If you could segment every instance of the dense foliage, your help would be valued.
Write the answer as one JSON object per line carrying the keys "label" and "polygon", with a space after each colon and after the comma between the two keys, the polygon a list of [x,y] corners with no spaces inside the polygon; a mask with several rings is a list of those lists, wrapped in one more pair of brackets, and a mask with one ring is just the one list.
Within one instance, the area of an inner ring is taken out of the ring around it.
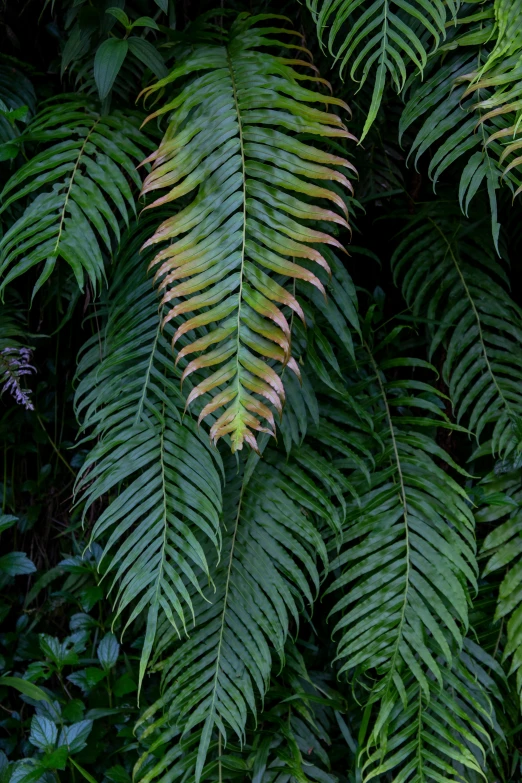
{"label": "dense foliage", "polygon": [[522,779],[522,306],[517,258],[522,248],[518,199],[522,186],[522,4],[517,0],[320,0],[213,4],[152,0],[4,0],[0,9],[0,435],[2,443],[0,541],[0,783],[199,783],[204,781],[266,783],[516,783]]}

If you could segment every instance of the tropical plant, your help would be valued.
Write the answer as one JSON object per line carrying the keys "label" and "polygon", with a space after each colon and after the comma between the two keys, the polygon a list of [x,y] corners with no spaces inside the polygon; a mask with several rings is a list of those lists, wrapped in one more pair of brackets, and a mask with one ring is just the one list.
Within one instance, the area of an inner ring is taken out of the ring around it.
{"label": "tropical plant", "polygon": [[311,0],[307,3],[182,4],[172,0],[31,0],[23,5],[6,0],[1,10],[0,101],[0,429],[2,445],[0,539],[0,783],[161,783],[213,781],[264,783],[516,783],[521,779],[522,607],[521,587],[522,305],[514,260],[522,245],[517,199],[521,187],[520,72],[522,9],[518,0],[455,3],[444,0]]}

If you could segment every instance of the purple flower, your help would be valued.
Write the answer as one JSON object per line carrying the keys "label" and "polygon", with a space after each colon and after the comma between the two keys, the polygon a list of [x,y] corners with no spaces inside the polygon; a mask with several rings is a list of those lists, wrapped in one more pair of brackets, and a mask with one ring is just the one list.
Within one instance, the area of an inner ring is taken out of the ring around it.
{"label": "purple flower", "polygon": [[30,398],[31,391],[21,387],[21,378],[35,372],[35,368],[29,364],[32,357],[32,353],[30,349],[26,347],[13,347],[4,348],[0,353],[0,384],[2,384],[0,394],[2,394],[7,391],[15,400],[19,404],[23,405],[28,410],[35,410]]}

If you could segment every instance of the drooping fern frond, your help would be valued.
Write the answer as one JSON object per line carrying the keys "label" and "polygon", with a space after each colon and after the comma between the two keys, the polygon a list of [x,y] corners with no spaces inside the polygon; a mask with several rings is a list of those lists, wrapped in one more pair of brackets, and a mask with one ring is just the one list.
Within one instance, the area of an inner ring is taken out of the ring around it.
{"label": "drooping fern frond", "polygon": [[521,506],[522,494],[520,468],[518,467],[502,475],[491,474],[481,481],[481,486],[485,492],[485,502],[483,508],[478,511],[477,518],[484,523],[498,523],[485,538],[481,554],[488,558],[483,573],[484,577],[501,572],[503,576],[499,589],[494,620],[506,622],[507,641],[503,651],[503,664],[509,663],[508,675],[516,675],[517,692],[522,706],[522,548],[521,544],[522,518]]}
{"label": "drooping fern frond", "polygon": [[522,312],[506,291],[506,271],[497,261],[493,250],[480,226],[462,221],[441,211],[421,213],[411,221],[407,236],[398,246],[392,259],[395,280],[400,282],[404,297],[415,315],[427,319],[430,339],[429,358],[440,348],[445,353],[442,371],[459,422],[463,422],[479,438],[486,433],[490,439],[482,444],[482,453],[496,453],[506,456],[519,449],[522,438],[522,405],[521,364]]}
{"label": "drooping fern frond", "polygon": [[144,233],[132,238],[118,257],[118,269],[111,287],[112,298],[103,335],[96,333],[87,344],[80,361],[76,405],[83,429],[95,442],[80,471],[76,489],[84,504],[84,515],[108,496],[109,502],[97,517],[91,538],[106,540],[102,564],[111,577],[117,617],[123,612],[127,625],[141,613],[147,614],[146,634],[140,667],[140,679],[144,674],[159,625],[165,618],[177,635],[187,632],[195,616],[187,584],[197,592],[201,575],[205,583],[212,579],[203,546],[207,539],[219,552],[221,500],[220,457],[188,417],[182,422],[183,402],[179,387],[181,372],[174,368],[169,342],[172,326],[163,333],[154,290],[145,274],[146,265],[138,251]]}
{"label": "drooping fern frond", "polygon": [[[463,100],[469,97],[475,101],[473,108],[478,118],[476,129],[483,138],[485,151],[492,150],[497,159],[502,178],[514,183],[516,187],[513,198],[522,192],[522,158],[519,153],[522,146],[522,132],[520,128],[520,121],[522,117],[522,101],[520,97],[522,82],[522,37],[520,23],[521,3],[511,0],[496,0],[494,7],[498,33],[495,45],[481,69],[462,78],[463,82],[468,84],[462,96]],[[486,131],[482,130],[485,125]]]}
{"label": "drooping fern frond", "polygon": [[[354,751],[354,744],[345,720],[347,705],[341,694],[333,689],[329,681],[331,676],[309,669],[298,645],[288,641],[286,651],[286,664],[281,674],[274,678],[272,686],[267,696],[267,704],[262,716],[262,730],[253,730],[253,755],[252,776],[268,783],[288,779],[292,781],[321,781],[325,783],[335,783],[338,779],[336,772],[332,767],[337,760],[331,754],[334,737],[339,737],[344,755],[339,766],[345,770],[348,751]],[[301,650],[308,655],[321,652],[310,640]]]}
{"label": "drooping fern frond", "polygon": [[139,121],[131,114],[114,113],[103,117],[89,100],[73,95],[51,100],[34,119],[23,136],[24,143],[45,145],[43,149],[22,166],[7,182],[0,196],[0,211],[4,212],[14,203],[29,196],[29,202],[22,215],[10,227],[0,242],[0,293],[12,281],[33,267],[38,265],[40,272],[33,295],[50,276],[59,258],[69,264],[81,290],[86,277],[96,291],[104,279],[104,254],[111,254],[120,240],[120,221],[129,224],[129,214],[134,214],[136,193],[142,183],[135,167],[152,144],[138,128]]}
{"label": "drooping fern frond", "polygon": [[[207,592],[205,601],[201,596],[195,596],[196,627],[187,641],[179,643],[163,665],[163,696],[142,717],[142,722],[154,718],[164,730],[163,745],[167,742],[176,728],[186,737],[196,731],[198,747],[194,760],[195,780],[201,779],[211,740],[219,734],[225,744],[229,735],[243,743],[248,714],[256,715],[269,684],[273,657],[284,660],[284,649],[290,622],[296,627],[305,602],[312,604],[319,586],[318,558],[326,563],[326,548],[315,528],[311,512],[306,514],[306,492],[301,490],[274,465],[270,465],[253,453],[243,472],[236,476],[236,465],[231,464],[224,496],[223,543],[221,562],[213,573],[215,592]],[[159,651],[172,644],[172,632],[167,628],[167,637],[160,644]],[[169,765],[166,757],[160,761],[153,779]],[[296,489],[300,492],[298,502],[292,497]]]}
{"label": "drooping fern frond", "polygon": [[[320,244],[342,247],[331,234],[314,227],[319,221],[347,227],[347,211],[340,187],[351,188],[344,171],[354,167],[343,158],[312,145],[309,140],[351,139],[342,119],[333,110],[347,111],[345,103],[301,84],[304,80],[319,88],[322,83],[308,61],[294,59],[304,48],[290,43],[298,33],[259,24],[264,20],[281,26],[280,18],[239,16],[231,29],[227,45],[196,45],[168,76],[146,91],[148,95],[182,81],[175,95],[150,117],[170,113],[168,130],[158,150],[149,157],[154,169],[144,182],[143,193],[169,189],[150,206],[169,204],[189,193],[193,201],[159,226],[146,245],[170,242],[158,252],[153,262],[163,302],[171,308],[164,322],[188,312],[192,316],[177,329],[174,340],[198,326],[208,326],[208,333],[178,353],[178,357],[200,353],[186,368],[184,376],[202,367],[212,371],[188,396],[187,405],[205,392],[213,392],[213,399],[202,409],[200,420],[224,406],[225,411],[210,429],[213,442],[229,433],[233,450],[241,449],[244,442],[257,449],[255,431],[275,432],[273,409],[281,413],[285,387],[273,366],[274,361],[300,374],[291,350],[291,333],[287,311],[304,318],[302,307],[292,292],[275,280],[273,274],[309,281],[323,293],[323,285],[309,266],[329,268]],[[291,59],[259,50],[266,46],[288,52]],[[307,142],[298,139],[298,134],[306,134]],[[314,104],[328,106],[327,112]]]}
{"label": "drooping fern frond", "polygon": [[415,164],[429,150],[433,151],[428,170],[435,186],[447,169],[458,161],[461,166],[459,197],[462,210],[467,214],[471,201],[484,184],[491,204],[493,238],[498,251],[499,224],[498,219],[497,192],[503,181],[517,195],[522,187],[519,150],[521,146],[519,122],[522,106],[520,99],[522,38],[520,34],[520,4],[511,0],[497,0],[494,4],[495,20],[491,6],[477,13],[472,9],[459,20],[459,32],[446,47],[456,50],[449,55],[443,50],[433,59],[428,77],[423,83],[418,79],[413,80],[408,102],[400,120],[399,139],[416,122],[422,118],[409,153],[414,156]]}
{"label": "drooping fern frond", "polygon": [[[326,783],[336,783],[338,779],[334,765],[346,769],[346,750],[355,753],[355,744],[349,729],[350,716],[345,698],[331,686],[332,675],[310,669],[308,663],[311,652],[319,656],[322,650],[308,641],[305,646],[306,662],[297,644],[289,639],[285,647],[285,664],[283,670],[272,677],[259,721],[249,720],[244,744],[229,738],[226,745],[217,738],[211,741],[201,780],[252,780],[261,783],[306,783],[311,780]],[[162,720],[155,724],[149,717],[139,721],[138,736],[144,750],[133,771],[133,778],[138,783],[173,783],[193,773],[201,731],[181,737],[183,728],[177,725],[162,733]],[[335,740],[340,740],[345,756],[339,759],[331,754]]]}
{"label": "drooping fern frond", "polygon": [[495,723],[495,713],[489,693],[491,682],[489,666],[495,665],[495,661],[474,643],[466,639],[462,653],[454,657],[451,666],[444,662],[440,662],[441,683],[436,683],[432,676],[428,674],[429,694],[424,691],[414,673],[407,675],[402,701],[397,700],[390,711],[388,726],[389,739],[384,750],[380,747],[369,753],[362,765],[364,781],[380,779],[381,775],[393,770],[393,780],[412,783],[476,783],[494,778],[485,777],[489,771],[485,756],[491,746]]}
{"label": "drooping fern frond", "polygon": [[[436,461],[447,463],[458,472],[464,472],[432,438],[430,430],[439,426],[453,426],[445,420],[434,388],[423,380],[387,378],[386,373],[402,366],[426,369],[425,361],[413,359],[374,357],[389,344],[390,336],[374,349],[367,342],[359,359],[363,378],[355,388],[360,406],[366,405],[375,426],[375,468],[371,470],[369,489],[361,480],[359,498],[347,510],[339,554],[333,557],[331,568],[336,577],[327,591],[338,597],[332,611],[341,673],[349,672],[369,689],[368,703],[375,705],[366,744],[365,779],[371,779],[397,767],[398,780],[414,780],[423,780],[419,756],[436,755],[435,767],[445,768],[456,753],[470,770],[479,769],[472,755],[460,752],[457,738],[437,748],[435,738],[418,737],[415,749],[411,738],[413,715],[422,712],[444,685],[447,674],[460,650],[468,627],[468,590],[476,586],[477,572],[475,557],[474,522],[465,491]],[[407,743],[393,725],[394,715],[409,737]],[[450,699],[446,708],[457,716],[460,708]],[[431,779],[425,766],[426,780],[438,780],[434,772]]]}
{"label": "drooping fern frond", "polygon": [[413,65],[422,76],[428,57],[428,49],[432,41],[435,49],[446,36],[446,26],[450,18],[455,15],[458,5],[453,0],[432,2],[406,2],[402,0],[375,0],[366,3],[361,0],[307,0],[307,5],[313,15],[320,41],[324,39],[328,28],[328,49],[340,63],[341,73],[348,68],[351,79],[363,86],[368,78],[372,78],[373,88],[371,103],[367,111],[361,138],[365,138],[377,115],[388,79],[399,93],[403,90],[406,80],[408,67]]}

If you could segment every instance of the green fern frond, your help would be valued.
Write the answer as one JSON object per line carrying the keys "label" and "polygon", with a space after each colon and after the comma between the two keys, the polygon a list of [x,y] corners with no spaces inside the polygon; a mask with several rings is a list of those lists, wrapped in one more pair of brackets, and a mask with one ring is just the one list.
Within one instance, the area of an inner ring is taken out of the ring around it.
{"label": "green fern frond", "polygon": [[[465,76],[462,80],[470,84],[462,95],[463,100],[469,97],[476,101],[473,108],[478,117],[476,131],[483,136],[483,143],[486,150],[491,149],[496,155],[503,180],[507,177],[517,185],[514,197],[522,191],[522,159],[519,153],[522,143],[520,120],[522,116],[522,102],[520,98],[522,79],[521,57],[522,53],[522,37],[520,25],[521,8],[519,2],[511,0],[495,0],[494,5],[496,36],[495,44],[483,65],[477,72]],[[487,128],[493,120],[496,126]],[[486,134],[482,131],[486,126]]]}
{"label": "green fern frond", "polygon": [[[285,665],[282,671],[272,678],[270,688],[266,695],[262,719],[258,722],[248,721],[246,741],[241,745],[229,739],[226,744],[218,738],[211,741],[201,780],[251,780],[258,783],[280,783],[285,780],[289,783],[307,783],[313,781],[324,783],[336,783],[338,778],[332,769],[335,759],[330,758],[334,739],[340,739],[342,746],[355,754],[355,744],[350,733],[348,709],[345,699],[330,684],[331,676],[309,669],[297,645],[288,639],[285,649]],[[181,739],[182,728],[178,726],[162,733],[162,718],[155,724],[149,715],[140,725],[137,731],[140,743],[145,749],[133,770],[133,779],[140,783],[173,783],[193,774],[201,731],[195,731]],[[321,650],[309,642],[304,645],[308,660],[311,652],[318,656]]]}
{"label": "green fern frond", "polygon": [[505,290],[506,281],[505,270],[497,261],[479,226],[466,223],[436,211],[420,213],[410,224],[408,234],[395,251],[392,260],[395,281],[400,280],[403,294],[414,315],[427,318],[430,337],[429,357],[433,357],[437,349],[444,348],[443,376],[459,422],[464,421],[479,439],[486,432],[491,440],[483,444],[478,454],[491,452],[507,456],[519,450],[522,437],[522,388],[520,382],[522,311]]}
{"label": "green fern frond", "polygon": [[405,683],[402,698],[393,705],[388,720],[388,742],[370,752],[362,766],[364,780],[369,781],[393,770],[395,783],[476,783],[486,780],[486,752],[491,746],[494,722],[494,708],[488,693],[491,680],[487,667],[494,660],[475,644],[465,640],[463,653],[454,657],[451,667],[445,662],[440,665],[441,680],[438,684],[432,676],[428,675],[429,693],[422,689],[413,673]]}
{"label": "green fern frond", "polygon": [[522,37],[519,32],[520,9],[518,4],[507,0],[495,0],[496,24],[492,24],[491,13],[459,19],[466,33],[455,36],[448,46],[456,50],[451,56],[441,50],[444,61],[433,59],[428,77],[423,84],[416,78],[400,122],[399,138],[422,117],[424,122],[417,131],[409,155],[415,155],[415,165],[423,154],[435,147],[428,169],[434,185],[452,164],[463,159],[459,188],[459,198],[462,209],[467,216],[470,203],[481,186],[485,186],[491,204],[493,237],[498,251],[497,191],[504,181],[516,196],[522,190],[520,123],[522,104],[519,98],[522,75],[520,60],[522,49]]}
{"label": "green fern frond", "polygon": [[162,619],[166,618],[177,634],[185,633],[195,617],[186,582],[198,591],[200,575],[207,584],[212,578],[202,544],[208,539],[219,553],[220,546],[221,482],[219,455],[199,433],[193,421],[186,418],[182,423],[183,401],[179,387],[181,372],[174,368],[169,342],[173,327],[162,332],[155,294],[144,272],[144,261],[138,250],[143,238],[143,232],[130,241],[118,258],[118,269],[111,288],[114,293],[102,342],[97,334],[87,344],[79,366],[80,381],[76,394],[76,409],[89,438],[96,440],[79,473],[76,490],[84,504],[83,516],[107,496],[110,501],[97,518],[92,531],[92,539],[104,538],[106,542],[102,562],[113,579],[110,593],[115,593],[116,617],[125,612],[126,626],[142,613],[147,614],[147,627],[140,668],[141,681]]}
{"label": "green fern frond", "polygon": [[[400,721],[410,726],[416,700],[418,710],[432,698],[432,692],[444,687],[444,667],[451,667],[455,650],[460,650],[468,625],[468,587],[476,588],[477,568],[475,558],[474,523],[465,492],[435,461],[440,460],[463,472],[423,429],[451,425],[445,420],[437,400],[437,392],[425,381],[388,379],[384,372],[403,366],[426,367],[422,360],[394,358],[378,361],[374,358],[389,340],[389,336],[374,350],[365,342],[366,357],[359,358],[366,377],[357,387],[365,396],[383,449],[374,448],[376,465],[370,474],[370,488],[363,492],[362,481],[359,502],[348,509],[339,553],[332,561],[331,570],[338,574],[326,592],[339,596],[330,614],[337,619],[332,633],[339,637],[337,656],[341,672],[352,672],[370,687],[369,704],[377,704],[367,747],[366,778],[370,779],[406,760],[411,742],[384,764],[379,759],[385,747],[390,752],[401,744],[390,726],[394,714],[401,714]],[[409,779],[404,770],[400,779]]]}
{"label": "green fern frond", "polygon": [[[176,330],[174,342],[195,327],[209,326],[208,334],[180,352],[178,357],[200,352],[184,371],[184,377],[201,367],[213,370],[187,397],[187,406],[205,392],[213,392],[212,401],[201,410],[200,421],[224,406],[225,411],[210,429],[213,442],[229,433],[234,451],[245,443],[257,449],[255,431],[275,432],[274,416],[266,401],[281,413],[285,395],[283,383],[272,365],[276,362],[300,374],[291,350],[291,332],[285,308],[304,319],[303,308],[294,295],[275,280],[271,273],[308,281],[324,293],[324,288],[317,275],[306,266],[306,261],[330,271],[324,253],[314,245],[342,246],[330,233],[308,226],[319,221],[347,226],[347,211],[339,186],[352,188],[343,170],[354,168],[345,159],[299,140],[297,133],[319,140],[352,138],[335,110],[348,110],[344,102],[301,85],[303,79],[317,87],[322,84],[310,63],[295,58],[304,47],[277,40],[279,35],[295,40],[296,32],[260,25],[263,20],[281,24],[278,17],[240,15],[232,27],[227,46],[197,45],[164,80],[145,91],[148,96],[185,78],[176,95],[150,118],[170,113],[168,129],[160,147],[148,158],[154,168],[144,182],[143,193],[170,189],[150,206],[169,204],[190,193],[194,200],[162,224],[145,245],[169,242],[153,259],[163,303],[171,308],[164,323],[184,313],[194,314]],[[288,57],[279,57],[259,50],[263,47],[288,50]],[[315,108],[314,104],[326,104],[328,111]]]}
{"label": "green fern frond", "polygon": [[399,93],[406,84],[408,66],[413,65],[422,75],[428,59],[429,40],[437,48],[446,35],[446,26],[450,18],[455,16],[458,5],[451,0],[431,2],[405,2],[401,0],[375,0],[365,3],[360,0],[307,0],[307,5],[316,23],[319,39],[324,40],[326,28],[330,27],[328,34],[328,49],[340,63],[341,74],[348,67],[351,79],[359,83],[359,90],[369,77],[373,80],[373,92],[370,106],[367,112],[361,138],[362,143],[377,115],[388,79]]}
{"label": "green fern frond", "polygon": [[[195,595],[196,628],[188,640],[178,645],[163,666],[163,694],[159,702],[144,714],[143,720],[152,718],[164,709],[163,725],[169,720],[187,734],[202,724],[194,776],[198,782],[202,774],[210,743],[216,732],[226,741],[230,733],[243,743],[248,713],[255,715],[268,687],[274,654],[282,660],[290,622],[297,626],[304,602],[312,604],[319,587],[318,557],[326,564],[326,548],[315,528],[311,517],[292,497],[295,487],[279,470],[252,454],[243,475],[228,477],[224,497],[223,544],[221,562],[213,574],[215,593],[208,593],[209,602]],[[171,643],[172,633],[167,629],[162,648]],[[299,489],[301,501],[306,493]]]}
{"label": "green fern frond", "polygon": [[[502,475],[491,474],[480,482],[486,493],[484,507],[478,512],[477,517],[481,522],[493,523],[502,520],[487,536],[484,541],[481,554],[488,557],[483,575],[486,577],[501,570],[504,574],[500,585],[494,620],[506,622],[507,642],[503,651],[503,663],[510,662],[509,675],[516,675],[516,684],[520,702],[522,706],[522,598],[521,594],[522,574],[522,549],[521,545],[522,515],[521,509],[522,493],[519,468]],[[499,493],[503,494],[503,502],[500,502]]]}
{"label": "green fern frond", "polygon": [[0,195],[2,213],[20,199],[29,196],[31,200],[20,218],[13,223],[0,242],[0,293],[11,282],[34,266],[43,264],[32,295],[41,287],[51,274],[59,257],[72,268],[79,287],[83,290],[85,276],[96,291],[105,277],[104,255],[112,253],[120,238],[120,220],[129,223],[129,214],[135,214],[135,197],[131,185],[139,189],[142,183],[135,167],[151,143],[138,127],[136,118],[131,114],[100,115],[93,103],[73,95],[51,100],[33,120],[23,137],[25,143],[45,144],[45,149],[38,153],[11,176]]}

